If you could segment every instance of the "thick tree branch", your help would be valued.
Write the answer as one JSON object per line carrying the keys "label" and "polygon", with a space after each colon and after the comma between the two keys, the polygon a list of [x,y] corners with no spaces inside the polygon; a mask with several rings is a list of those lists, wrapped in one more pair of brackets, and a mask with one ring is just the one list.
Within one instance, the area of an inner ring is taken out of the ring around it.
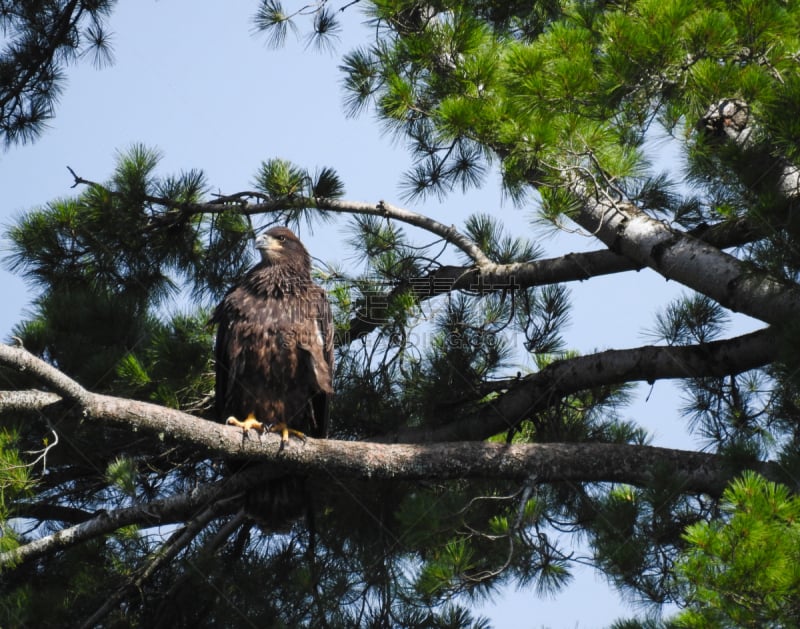
{"label": "thick tree branch", "polygon": [[84,405],[91,395],[86,389],[60,371],[21,347],[16,347],[0,343],[0,363],[7,365],[21,372],[26,372],[45,384],[62,398],[73,401],[79,405]]}
{"label": "thick tree branch", "polygon": [[[435,429],[409,429],[384,437],[381,442],[407,443],[481,440],[515,426],[524,419],[558,402],[562,397],[591,387],[635,381],[722,375],[727,375],[758,367],[774,360],[778,351],[777,335],[772,330],[763,330],[733,339],[686,347],[644,347],[628,350],[612,350],[556,362],[539,372],[520,379],[517,384],[467,419]],[[87,429],[93,423],[156,435],[162,441],[200,449],[207,454],[264,461],[278,468],[313,474],[335,469],[339,475],[364,477],[413,475],[412,470],[391,465],[394,461],[427,460],[428,446],[408,446],[417,449],[403,450],[400,445],[378,447],[376,443],[310,441],[304,448],[290,448],[284,453],[278,452],[279,438],[272,435],[248,439],[236,428],[200,419],[179,411],[148,403],[85,392],[80,410]],[[0,353],[0,361],[12,366],[18,361],[35,366],[41,360],[17,351]],[[484,468],[464,468],[468,475],[503,476],[503,471],[491,466]],[[0,397],[0,415],[4,414],[4,405],[17,409],[14,392],[4,392]],[[447,461],[439,461],[441,468],[424,470],[439,478],[449,478]],[[37,370],[46,378],[55,377],[61,380],[67,377],[49,367]],[[469,457],[477,461],[472,446],[459,445],[464,451],[458,458]],[[54,397],[47,395],[40,398],[42,406],[53,403]],[[490,444],[473,444],[479,452]],[[18,392],[27,399],[32,398],[29,392]]]}
{"label": "thick tree branch", "polygon": [[674,280],[713,299],[734,312],[740,312],[771,324],[780,324],[794,320],[800,315],[800,286],[776,280],[767,274],[708,244],[672,228],[666,224],[650,217],[630,203],[614,200],[615,194],[592,193],[580,182],[574,181],[571,189],[582,201],[581,209],[573,218],[582,227],[597,237],[613,251],[620,253],[638,265],[648,266],[669,280]]}
{"label": "thick tree branch", "polygon": [[[30,370],[47,384],[79,400],[84,430],[112,426],[147,435],[163,447],[175,443],[196,450],[199,455],[263,462],[217,483],[202,486],[188,494],[180,494],[128,508],[94,514],[90,519],[0,555],[0,565],[13,565],[131,525],[152,526],[192,520],[211,507],[215,515],[226,515],[239,507],[236,497],[251,487],[277,475],[297,474],[320,479],[446,480],[472,478],[523,480],[534,477],[540,482],[616,482],[645,486],[665,472],[680,480],[685,491],[718,494],[734,472],[726,460],[718,455],[628,444],[586,443],[508,445],[478,441],[437,443],[407,443],[413,439],[431,441],[458,437],[476,439],[495,434],[555,402],[560,396],[593,386],[634,380],[731,374],[772,361],[777,351],[776,335],[768,329],[735,339],[690,347],[651,347],[603,352],[591,356],[559,361],[536,374],[529,375],[466,422],[425,432],[406,431],[391,438],[405,443],[350,442],[312,439],[281,449],[279,435],[243,435],[240,430],[157,405],[87,392],[61,373],[19,348],[0,349],[0,363]],[[0,414],[20,406],[15,394],[28,401],[36,400],[43,410],[60,398],[55,394],[36,395],[25,391],[0,394]],[[771,478],[782,478],[778,465],[770,463],[756,463],[757,470]]]}
{"label": "thick tree branch", "polygon": [[[229,435],[222,439],[240,442],[239,454],[250,459],[261,458],[276,463],[284,474],[294,472],[325,477],[406,480],[484,478],[522,480],[534,477],[540,482],[562,481],[581,482],[615,482],[645,486],[664,473],[679,481],[685,491],[718,495],[735,472],[723,457],[705,453],[626,444],[605,444],[601,443],[508,445],[492,443],[398,444],[393,445],[355,442],[341,442],[309,439],[305,444],[279,451],[279,436],[273,435],[263,441],[242,441],[240,435]],[[131,525],[154,526],[183,521],[214,504],[218,516],[230,513],[238,504],[232,497],[276,475],[275,465],[267,465],[250,468],[218,483],[204,486],[188,494],[181,494],[133,507],[100,513],[92,519],[0,554],[0,566],[15,565]],[[208,445],[210,423],[187,416],[187,423],[194,425],[196,441]],[[769,478],[781,478],[779,465],[771,463],[758,463],[756,469]],[[154,407],[151,422],[158,422],[158,407]],[[234,428],[219,426],[222,431],[235,432]]]}
{"label": "thick tree branch", "polygon": [[[651,382],[664,379],[730,375],[765,365],[776,360],[779,348],[778,334],[769,328],[735,338],[692,346],[648,346],[623,350],[612,350],[554,362],[539,372],[522,377],[507,391],[469,417],[452,424],[430,429],[406,429],[384,437],[379,441],[405,443],[481,440],[514,427],[521,421],[557,403],[565,396],[594,387],[637,381]],[[241,433],[235,428],[199,419],[182,412],[143,402],[89,393],[82,389],[84,396],[81,411],[84,419],[165,436],[184,444],[202,447],[205,451],[233,457],[256,455],[256,451],[242,452]],[[12,348],[13,352],[0,351],[0,361],[12,367],[18,361],[34,367],[41,362],[46,368],[37,368],[48,385],[52,376],[59,382],[69,378],[23,350]],[[52,395],[34,396],[31,392],[0,392],[0,416],[20,407],[17,395],[29,402],[36,399],[41,410],[58,400]]]}
{"label": "thick tree branch", "polygon": [[[263,462],[267,474],[298,473],[312,477],[363,478],[403,480],[475,478],[521,479],[533,474],[544,480],[566,480],[590,482],[614,481],[646,485],[648,475],[647,466],[637,469],[626,465],[618,466],[616,458],[621,455],[628,460],[639,447],[651,452],[654,461],[659,460],[658,448],[607,444],[543,444],[510,446],[481,442],[429,443],[383,443],[309,439],[305,444],[295,442],[281,452],[279,435],[266,434],[260,437],[254,431],[244,436],[240,430],[152,404],[97,395],[84,411],[85,421],[121,427],[151,435],[154,441],[166,444],[179,443],[204,455]],[[711,476],[690,476],[689,485],[700,491],[707,491],[715,482],[724,483],[724,463],[710,454],[704,465],[711,465]],[[697,453],[674,451],[670,458],[679,470],[691,469]],[[511,392],[505,410],[528,413],[530,408],[512,408],[525,406],[519,393]],[[486,409],[483,413],[484,423],[491,422],[497,410]]]}
{"label": "thick tree branch", "polygon": [[[378,441],[404,443],[482,440],[516,426],[521,421],[557,403],[564,397],[593,387],[620,384],[627,382],[711,376],[726,376],[762,366],[774,361],[779,354],[779,335],[770,328],[733,338],[692,346],[650,346],[621,350],[609,350],[585,356],[556,361],[540,371],[516,380],[513,386],[468,418],[436,428],[426,429],[406,429],[383,437]],[[201,447],[207,451],[233,457],[242,456],[240,449],[241,433],[235,428],[199,419],[182,412],[143,402],[83,392],[86,396],[81,411],[85,419],[173,438],[178,442]],[[43,410],[58,400],[53,395],[6,391],[0,393],[0,416],[21,408],[17,396]],[[22,349],[10,353],[0,351],[0,361],[13,367],[17,358],[28,364],[44,363]],[[60,381],[69,378],[45,364],[47,368],[38,370],[44,376],[57,376]],[[257,453],[249,450],[247,456]]]}
{"label": "thick tree branch", "polygon": [[774,361],[779,353],[778,335],[769,328],[731,339],[692,346],[649,346],[624,350],[610,350],[590,355],[553,362],[541,371],[521,378],[507,391],[469,417],[435,428],[423,429],[415,428],[403,429],[383,439],[392,442],[433,442],[484,439],[515,427],[523,420],[554,405],[565,396],[598,386],[621,384],[627,382],[710,376],[726,376],[762,366]]}
{"label": "thick tree branch", "polygon": [[[0,391],[0,417],[5,416],[23,416],[41,413],[51,406],[62,402],[63,398],[57,394],[38,390],[28,389],[30,390],[8,390]],[[0,360],[4,364],[10,364],[1,359]]]}

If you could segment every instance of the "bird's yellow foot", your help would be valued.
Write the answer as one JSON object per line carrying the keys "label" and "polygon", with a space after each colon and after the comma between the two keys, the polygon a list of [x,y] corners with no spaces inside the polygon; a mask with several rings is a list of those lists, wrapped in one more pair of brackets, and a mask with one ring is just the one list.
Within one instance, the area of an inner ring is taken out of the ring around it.
{"label": "bird's yellow foot", "polygon": [[239,421],[235,416],[231,416],[226,420],[226,424],[236,426],[242,428],[244,435],[251,429],[255,429],[258,433],[264,433],[264,427],[263,423],[258,421],[253,413],[250,413],[245,419],[244,421]]}
{"label": "bird's yellow foot", "polygon": [[289,442],[289,435],[293,436],[305,442],[307,438],[304,433],[295,429],[291,428],[284,422],[279,422],[272,425],[268,428],[269,432],[279,433],[281,436],[281,444],[280,448],[283,449]]}

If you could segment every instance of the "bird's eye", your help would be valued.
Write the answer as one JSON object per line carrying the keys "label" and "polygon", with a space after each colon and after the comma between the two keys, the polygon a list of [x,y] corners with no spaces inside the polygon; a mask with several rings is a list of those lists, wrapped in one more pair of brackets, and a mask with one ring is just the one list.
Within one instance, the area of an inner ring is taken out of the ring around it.
{"label": "bird's eye", "polygon": [[278,237],[277,235],[277,240],[281,242],[284,242],[286,239],[287,238],[283,235],[279,235]]}

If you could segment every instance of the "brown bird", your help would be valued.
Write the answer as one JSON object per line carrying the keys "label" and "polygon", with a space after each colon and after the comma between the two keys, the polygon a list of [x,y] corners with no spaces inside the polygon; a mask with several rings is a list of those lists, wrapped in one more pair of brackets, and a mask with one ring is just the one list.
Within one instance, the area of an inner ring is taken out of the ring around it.
{"label": "brown bird", "polygon": [[216,309],[212,319],[218,326],[215,351],[216,367],[216,409],[218,418],[243,429],[267,430],[281,434],[281,448],[288,444],[290,434],[304,440],[306,434],[315,437],[327,437],[330,398],[333,393],[333,328],[330,306],[324,290],[311,280],[311,259],[305,247],[291,230],[275,226],[256,238],[256,247],[261,255],[261,261],[230,289]]}

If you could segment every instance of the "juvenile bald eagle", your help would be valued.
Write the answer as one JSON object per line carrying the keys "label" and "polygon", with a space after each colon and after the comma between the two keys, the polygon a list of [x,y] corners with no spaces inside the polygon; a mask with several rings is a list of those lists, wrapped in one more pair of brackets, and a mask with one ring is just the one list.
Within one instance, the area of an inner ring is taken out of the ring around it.
{"label": "juvenile bald eagle", "polygon": [[216,365],[216,403],[217,417],[246,431],[253,428],[281,433],[281,448],[288,444],[290,434],[302,438],[307,434],[314,437],[326,437],[328,428],[329,399],[332,394],[333,346],[333,331],[330,307],[324,290],[312,281],[310,256],[300,240],[287,228],[275,227],[260,235],[255,241],[262,260],[230,289],[214,312],[213,321],[218,324],[215,353]]}

